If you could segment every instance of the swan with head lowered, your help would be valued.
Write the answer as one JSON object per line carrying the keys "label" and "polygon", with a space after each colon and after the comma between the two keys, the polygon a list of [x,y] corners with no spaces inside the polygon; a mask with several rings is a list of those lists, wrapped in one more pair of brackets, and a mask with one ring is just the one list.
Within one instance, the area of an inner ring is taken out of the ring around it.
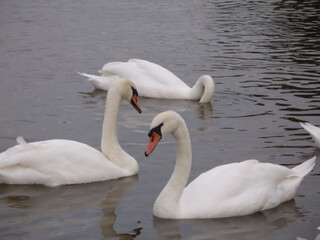
{"label": "swan with head lowered", "polygon": [[268,163],[261,163],[256,160],[248,160],[219,166],[203,173],[185,188],[190,172],[192,159],[191,144],[188,130],[184,121],[180,115],[172,111],[161,113],[154,117],[149,134],[150,140],[145,153],[146,157],[152,152],[159,141],[169,133],[172,134],[176,142],[177,155],[175,168],[168,182],[156,200],[153,209],[153,214],[158,217],[163,218],[179,219],[202,218],[217,218],[239,216],[246,215],[276,207],[280,204],[293,198],[299,185],[303,179],[313,168],[315,164],[315,157],[314,157],[291,169],[279,165]]}
{"label": "swan with head lowered", "polygon": [[191,88],[179,78],[167,69],[157,64],[145,60],[135,59],[131,59],[127,62],[112,62],[105,64],[101,70],[100,69],[101,76],[97,76],[84,73],[78,73],[81,75],[87,77],[89,81],[93,84],[95,88],[102,90],[108,90],[110,85],[115,79],[122,78],[127,78],[134,82],[139,92],[139,96],[154,98],[180,99],[199,100],[200,103],[205,103],[210,102],[214,92],[214,83],[212,78],[208,75],[203,75],[196,81],[195,85]]}
{"label": "swan with head lowered", "polygon": [[126,79],[120,79],[114,81],[108,92],[106,99],[105,113],[103,123],[101,147],[101,152],[85,144],[76,141],[57,139],[28,143],[25,142],[21,136],[17,138],[18,145],[11,147],[4,152],[0,153],[0,183],[15,184],[41,184],[49,186],[57,186],[67,184],[76,184],[107,180],[130,176],[137,174],[138,170],[138,165],[135,159],[122,149],[118,141],[117,130],[117,125],[118,113],[121,99],[125,99],[129,101],[138,112],[142,113],[137,101],[138,94],[134,84],[130,81]]}

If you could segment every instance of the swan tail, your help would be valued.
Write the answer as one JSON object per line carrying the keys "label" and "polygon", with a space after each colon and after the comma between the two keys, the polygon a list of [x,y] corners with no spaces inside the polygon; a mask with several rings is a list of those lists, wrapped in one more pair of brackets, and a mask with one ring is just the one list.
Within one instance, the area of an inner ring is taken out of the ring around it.
{"label": "swan tail", "polygon": [[311,136],[315,142],[318,146],[320,149],[320,129],[317,127],[311,124],[306,122],[307,123],[301,123],[300,121],[300,124]]}
{"label": "swan tail", "polygon": [[21,161],[23,161],[23,158],[20,157],[24,155],[23,154],[29,150],[34,148],[35,147],[31,144],[28,144],[24,139],[22,136],[20,136],[16,138],[18,145],[16,145],[7,149],[7,150],[1,153],[0,154],[0,169],[1,169],[13,166],[19,164],[21,164]]}
{"label": "swan tail", "polygon": [[101,79],[102,78],[98,76],[85,73],[77,72],[79,75],[86,77],[88,81],[100,81]]}
{"label": "swan tail", "polygon": [[22,136],[18,136],[16,139],[16,140],[19,145],[23,145],[27,144],[27,143],[23,137]]}
{"label": "swan tail", "polygon": [[304,129],[310,133],[312,133],[316,131],[317,128],[318,130],[318,128],[309,123],[305,122],[305,123],[300,122],[300,124]]}
{"label": "swan tail", "polygon": [[300,178],[302,178],[308,174],[310,172],[311,172],[315,165],[316,158],[314,155],[314,157],[293,168],[292,170],[294,173],[294,175]]}
{"label": "swan tail", "polygon": [[84,73],[76,72],[80,75],[86,77],[89,82],[97,89],[98,89],[102,90],[107,91],[110,85],[110,83],[112,80],[113,79],[105,76],[98,76]]}
{"label": "swan tail", "polygon": [[270,198],[269,204],[265,206],[263,210],[269,209],[269,208],[277,206],[279,203],[283,202],[288,201],[294,198],[295,194],[303,179],[307,174],[311,172],[315,164],[316,157],[312,157],[312,158],[295,167],[291,169],[290,174],[285,177],[279,184],[277,188],[277,190],[278,194],[273,194]]}
{"label": "swan tail", "polygon": [[10,167],[16,165],[20,163],[20,159],[19,158],[10,156],[10,154],[6,154],[6,152],[4,152],[0,154],[0,170],[4,168]]}

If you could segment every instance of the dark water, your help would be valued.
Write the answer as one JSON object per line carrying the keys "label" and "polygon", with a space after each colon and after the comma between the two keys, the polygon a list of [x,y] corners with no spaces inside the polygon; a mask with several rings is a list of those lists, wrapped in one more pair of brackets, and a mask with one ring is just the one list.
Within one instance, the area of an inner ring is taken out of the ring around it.
{"label": "dark water", "polygon": [[105,92],[94,91],[75,71],[94,73],[108,61],[125,61],[131,58],[141,58],[158,63],[171,70],[191,86],[201,74],[211,74],[216,82],[216,92],[210,104],[202,104],[192,101],[176,101],[139,98],[144,114],[138,115],[125,101],[121,106],[119,124],[119,139],[123,147],[138,160],[140,167],[139,177],[83,185],[52,188],[40,186],[16,186],[0,185],[0,239],[294,239],[298,236],[313,240],[318,233],[316,229],[320,224],[320,170],[318,161],[313,172],[305,178],[297,193],[295,199],[275,209],[245,217],[214,220],[162,220],[152,216],[153,202],[170,176],[174,165],[175,151],[172,138],[166,138],[148,159],[143,156],[148,141],[147,134],[151,120],[156,113],[171,109],[180,113],[185,119],[189,128],[193,147],[193,164],[190,179],[194,178],[204,171],[221,164],[253,158],[292,167],[319,152],[308,135],[299,125],[298,121],[305,121],[320,126],[320,5],[318,0],[266,1],[233,0],[165,1],[135,1],[113,0],[77,1],[1,0],[0,8],[0,152],[15,144],[15,138],[20,135],[31,141],[59,138],[77,140],[99,148],[105,97]]}

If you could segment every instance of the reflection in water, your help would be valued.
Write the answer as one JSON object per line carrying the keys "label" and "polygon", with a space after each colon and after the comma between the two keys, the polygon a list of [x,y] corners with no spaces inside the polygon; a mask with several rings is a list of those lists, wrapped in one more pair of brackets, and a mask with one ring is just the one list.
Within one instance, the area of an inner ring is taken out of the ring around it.
{"label": "reflection in water", "polygon": [[195,105],[195,107],[198,113],[198,118],[204,120],[208,120],[212,118],[213,118],[213,108],[211,102],[206,103],[200,104]]}
{"label": "reflection in water", "polygon": [[213,239],[213,238],[226,240],[243,239],[257,239],[266,240],[271,239],[275,230],[286,227],[285,226],[289,223],[302,216],[295,206],[294,200],[282,204],[277,208],[247,216],[239,217],[216,219],[202,219],[180,220],[175,220],[163,219],[155,217],[153,223],[157,233],[165,239],[184,239],[183,235],[192,236],[187,239]]}
{"label": "reflection in water", "polygon": [[[198,118],[204,120],[209,119],[213,117],[213,108],[211,102],[201,104],[197,101],[190,100],[170,99],[156,99],[152,98],[138,97],[139,105],[140,103],[144,115],[148,114],[149,116],[150,112],[155,112],[155,107],[157,105],[156,112],[166,111],[167,110],[180,111],[184,112],[185,111],[191,111],[196,110],[198,114]],[[91,92],[79,92],[84,99],[84,103],[86,107],[95,107],[97,104],[101,106],[105,104],[106,93],[107,92],[95,89]],[[125,113],[120,112],[120,115]],[[191,104],[191,109],[189,108]]]}
{"label": "reflection in water", "polygon": [[[111,0],[81,1],[65,1],[18,0],[14,1],[1,1],[0,72],[0,145],[2,151],[13,145],[17,136],[22,135],[30,140],[43,139],[47,137],[79,140],[99,149],[106,93],[97,91],[82,93],[93,90],[92,86],[77,75],[76,70],[89,71],[106,62],[138,58],[154,61],[173,71],[191,86],[199,75],[211,74],[216,82],[216,91],[211,101],[212,107],[191,101],[139,98],[143,113],[139,116],[128,103],[121,105],[119,116],[119,137],[121,144],[136,156],[141,167],[139,174],[141,191],[130,191],[129,196],[119,209],[132,210],[130,215],[125,213],[126,221],[118,214],[117,224],[127,233],[126,222],[134,222],[130,229],[138,227],[134,219],[138,217],[143,227],[140,239],[160,239],[150,222],[153,196],[150,189],[161,188],[172,168],[172,161],[168,161],[175,148],[158,150],[158,154],[161,164],[142,160],[149,124],[156,113],[172,109],[183,115],[189,128],[194,147],[193,152],[195,160],[191,180],[205,170],[218,165],[251,158],[257,158],[262,161],[293,166],[312,156],[316,149],[310,137],[299,125],[297,120],[320,124],[320,56],[320,12],[319,0],[264,0],[254,1],[232,0],[215,0],[189,1],[173,0],[151,1],[146,0],[132,1]],[[10,235],[16,238],[43,239],[58,238],[54,233],[67,233],[69,239],[102,239],[99,220],[105,218],[99,206],[116,182],[53,189],[39,187],[17,188],[0,185],[0,237]],[[314,171],[306,178],[298,192],[296,202],[305,218],[283,218],[295,223],[286,225],[274,233],[273,239],[294,239],[297,235],[311,240],[318,232],[312,232],[320,223],[319,202],[320,165],[316,164]],[[178,236],[191,239],[185,232],[188,221],[173,221],[180,229],[172,231]],[[217,228],[222,220],[214,221],[195,221],[203,226],[207,222]],[[111,224],[102,224],[102,228],[112,230]],[[265,220],[266,227],[278,227]],[[264,214],[252,216],[261,219],[265,218]],[[192,234],[193,238],[202,238],[200,234]],[[220,227],[226,231],[222,236],[226,236],[229,228]],[[137,217],[136,207],[142,206]],[[239,222],[239,230],[246,224]],[[3,195],[10,188],[11,194]],[[318,224],[311,228],[309,223]],[[237,222],[232,219],[226,223]],[[234,224],[232,231],[237,232]]]}
{"label": "reflection in water", "polygon": [[102,235],[106,238],[119,237],[119,239],[127,240],[128,239],[133,239],[141,233],[142,228],[137,228],[128,233],[121,233],[123,234],[117,233],[114,229],[114,225],[116,221],[116,217],[115,210],[118,204],[119,200],[121,200],[120,196],[126,191],[133,188],[135,185],[138,177],[132,177],[130,178],[126,178],[115,188],[107,194],[106,198],[99,205],[104,215],[99,221],[99,224],[102,230]]}
{"label": "reflection in water", "polygon": [[[0,237],[16,237],[23,233],[38,229],[40,231],[39,238],[41,238],[42,231],[45,231],[45,239],[50,239],[58,236],[68,236],[68,234],[76,229],[87,229],[90,225],[99,223],[103,237],[108,238],[133,239],[141,233],[141,228],[134,229],[125,233],[117,234],[113,227],[116,221],[115,210],[124,192],[134,188],[138,178],[139,177],[135,176],[117,180],[113,180],[88,184],[83,184],[71,186],[64,186],[53,188],[35,185],[8,185],[2,184],[0,187],[0,202],[6,203],[7,209],[2,207],[0,230]],[[99,219],[99,211],[92,216],[88,211],[92,208],[98,208],[99,205],[104,215]],[[10,208],[16,209],[16,213],[6,221],[6,215]],[[52,232],[52,235],[46,234]]]}
{"label": "reflection in water", "polygon": [[86,107],[90,107],[90,105],[96,105],[97,103],[101,104],[105,104],[107,92],[101,90],[95,89],[91,92],[79,92],[84,99],[84,103]]}

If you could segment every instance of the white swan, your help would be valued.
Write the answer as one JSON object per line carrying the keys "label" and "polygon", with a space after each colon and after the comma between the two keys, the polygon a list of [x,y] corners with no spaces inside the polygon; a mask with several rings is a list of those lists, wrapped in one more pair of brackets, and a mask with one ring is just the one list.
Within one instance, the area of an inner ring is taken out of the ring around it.
{"label": "white swan", "polygon": [[141,112],[137,99],[138,94],[133,83],[125,79],[119,80],[113,83],[109,90],[107,95],[101,142],[102,153],[99,151],[85,144],[74,141],[57,139],[30,143],[26,143],[21,136],[17,138],[18,145],[11,147],[4,152],[0,153],[0,183],[17,184],[41,184],[49,186],[57,186],[65,184],[76,184],[120,178],[137,174],[138,170],[138,165],[135,159],[122,149],[118,142],[117,131],[117,121],[120,102],[122,98],[130,101],[137,111]]}
{"label": "white swan", "polygon": [[145,155],[147,156],[152,152],[159,140],[170,132],[176,140],[177,156],[175,168],[169,181],[156,200],[153,209],[153,214],[158,217],[165,218],[181,219],[194,218],[217,218],[246,215],[260,211],[276,207],[281,203],[289,200],[293,198],[297,189],[303,178],[307,174],[311,171],[315,164],[315,157],[291,169],[282,166],[269,163],[260,163],[256,160],[247,160],[242,162],[223,165],[214,168],[202,174],[185,188],[189,175],[192,161],[191,144],[187,127],[184,121],[180,115],[172,111],[159,113],[153,120],[151,124],[151,129],[149,133],[150,140]]}
{"label": "white swan", "polygon": [[112,62],[105,64],[101,70],[100,69],[101,76],[97,76],[84,73],[78,73],[81,75],[87,77],[89,81],[93,84],[95,88],[102,90],[108,90],[111,82],[116,79],[121,78],[126,78],[131,80],[137,87],[140,96],[156,98],[200,100],[200,103],[205,103],[210,101],[214,92],[214,83],[212,78],[208,75],[204,75],[200,77],[192,88],[191,88],[170,71],[159,65],[145,60],[131,59],[127,62]]}
{"label": "white swan", "polygon": [[301,126],[308,132],[309,132],[309,133],[315,142],[316,145],[319,149],[320,147],[320,128],[317,127],[311,124],[306,122],[307,123],[300,123]]}

